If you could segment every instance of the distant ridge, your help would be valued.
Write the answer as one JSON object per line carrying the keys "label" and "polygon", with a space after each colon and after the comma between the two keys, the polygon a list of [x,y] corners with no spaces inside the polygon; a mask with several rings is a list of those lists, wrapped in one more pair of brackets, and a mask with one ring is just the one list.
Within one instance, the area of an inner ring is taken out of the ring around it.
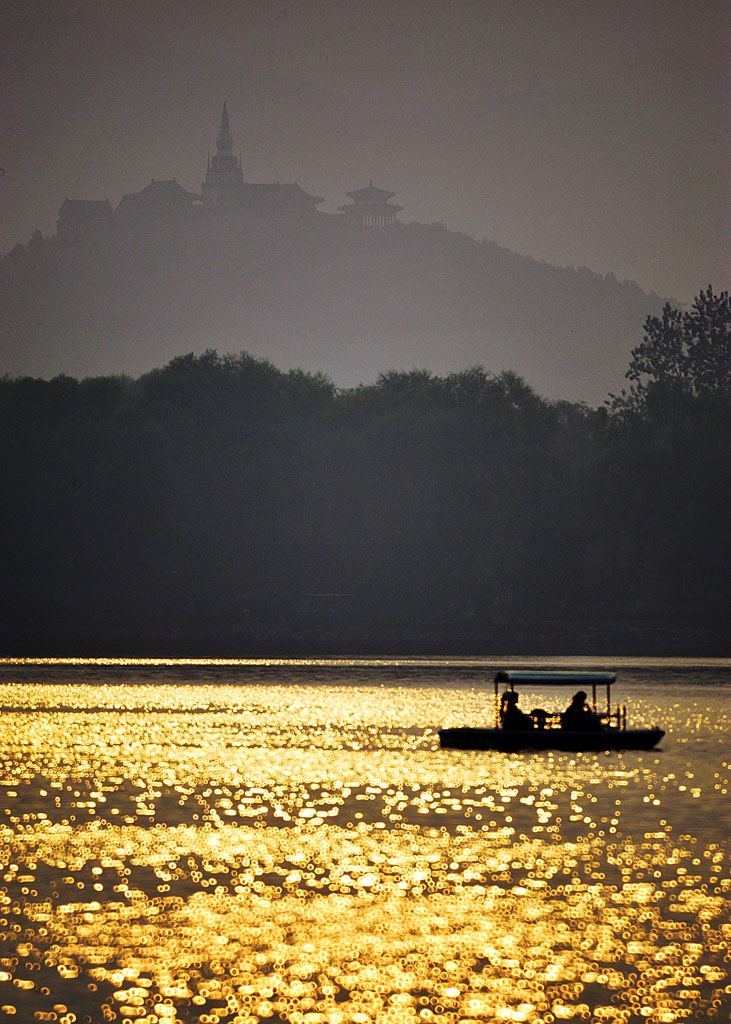
{"label": "distant ridge", "polygon": [[[385,370],[420,366],[442,374],[478,363],[493,371],[512,368],[545,396],[598,403],[622,386],[631,348],[638,342],[646,315],[658,311],[662,301],[635,284],[583,269],[559,268],[437,226],[413,223],[373,232],[352,226],[341,216],[313,212],[308,216],[220,217],[204,228],[148,233],[119,245],[106,236],[67,241],[35,235],[27,247],[17,247],[0,262],[3,307],[9,310],[2,329],[3,372],[47,377],[62,373],[77,376],[143,372],[185,351],[249,351],[283,366],[328,372],[340,387],[369,381]],[[109,216],[104,204],[96,204],[95,217]]]}
{"label": "distant ridge", "polygon": [[200,194],[188,191],[174,179],[154,180],[139,191],[124,195],[115,210],[107,200],[65,199],[59,211],[56,236],[44,238],[36,231],[28,246],[16,246],[2,263],[4,372],[37,376],[139,374],[189,350],[247,351],[283,366],[328,373],[339,387],[368,382],[387,370],[421,367],[443,374],[481,363],[489,371],[514,370],[545,396],[598,403],[619,388],[646,315],[658,311],[661,301],[633,284],[580,269],[557,268],[433,224],[401,224],[394,193],[373,183],[346,192],[350,201],[333,214],[317,211],[323,199],[307,192],[296,182],[248,182],[234,147],[227,106],[223,103],[214,156],[209,155]]}

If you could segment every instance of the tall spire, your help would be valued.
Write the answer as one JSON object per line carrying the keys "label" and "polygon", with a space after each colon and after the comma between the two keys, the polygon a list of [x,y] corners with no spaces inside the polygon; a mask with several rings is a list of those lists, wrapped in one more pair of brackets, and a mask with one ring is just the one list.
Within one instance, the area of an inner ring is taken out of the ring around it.
{"label": "tall spire", "polygon": [[216,154],[208,157],[206,175],[201,187],[202,196],[205,203],[240,197],[243,186],[243,177],[240,157],[233,154],[233,140],[230,128],[227,105],[224,101],[221,117],[220,125],[216,141]]}
{"label": "tall spire", "polygon": [[219,130],[216,142],[218,152],[231,153],[233,146],[233,141],[230,128],[226,102],[224,101]]}

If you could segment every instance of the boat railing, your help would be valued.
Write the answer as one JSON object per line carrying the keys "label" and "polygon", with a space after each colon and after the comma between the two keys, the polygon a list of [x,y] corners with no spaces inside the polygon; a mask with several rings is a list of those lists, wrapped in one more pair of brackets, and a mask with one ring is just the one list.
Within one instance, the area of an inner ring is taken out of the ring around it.
{"label": "boat railing", "polygon": [[[530,721],[532,728],[543,730],[562,729],[562,712],[549,712],[538,708],[532,710],[527,716]],[[627,712],[626,705],[621,705],[611,712],[597,713],[596,718],[602,727],[619,730],[625,730],[627,725]]]}

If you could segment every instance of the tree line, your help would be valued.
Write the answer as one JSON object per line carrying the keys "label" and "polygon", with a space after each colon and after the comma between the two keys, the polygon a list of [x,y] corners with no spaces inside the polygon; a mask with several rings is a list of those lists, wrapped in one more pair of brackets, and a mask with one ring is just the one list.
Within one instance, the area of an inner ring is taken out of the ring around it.
{"label": "tree line", "polygon": [[0,381],[2,587],[6,640],[16,631],[61,620],[92,630],[124,622],[150,630],[194,630],[207,621],[228,625],[254,637],[326,626],[394,636],[410,631],[442,636],[490,632],[520,622],[722,625],[728,602],[729,455],[731,451],[731,322],[728,293],[714,294],[710,286],[686,312],[666,306],[661,317],[648,317],[643,340],[631,354],[628,389],[599,408],[542,398],[514,373],[491,374],[479,366],[441,377],[424,370],[383,373],[375,383],[341,391],[324,375],[282,370],[250,355],[188,354],[138,378],[5,378]]}

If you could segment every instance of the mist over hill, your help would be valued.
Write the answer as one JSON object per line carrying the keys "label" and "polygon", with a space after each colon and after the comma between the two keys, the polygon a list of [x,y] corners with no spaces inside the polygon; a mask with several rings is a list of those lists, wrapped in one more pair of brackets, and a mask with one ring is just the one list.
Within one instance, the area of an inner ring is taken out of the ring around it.
{"label": "mist over hill", "polygon": [[598,404],[622,386],[629,355],[646,315],[660,310],[661,301],[635,284],[581,269],[555,267],[433,224],[398,224],[386,230],[367,230],[347,223],[344,217],[313,212],[307,216],[242,216],[240,212],[221,210],[213,217],[149,224],[144,232],[44,238],[37,233],[27,247],[17,247],[1,260],[3,307],[8,311],[2,327],[3,372],[49,377],[59,374],[78,376],[122,373],[138,375],[186,351],[250,352],[284,367],[327,372],[341,388],[369,382],[386,370],[422,367],[443,375],[479,363],[491,371],[514,370],[543,395]]}

